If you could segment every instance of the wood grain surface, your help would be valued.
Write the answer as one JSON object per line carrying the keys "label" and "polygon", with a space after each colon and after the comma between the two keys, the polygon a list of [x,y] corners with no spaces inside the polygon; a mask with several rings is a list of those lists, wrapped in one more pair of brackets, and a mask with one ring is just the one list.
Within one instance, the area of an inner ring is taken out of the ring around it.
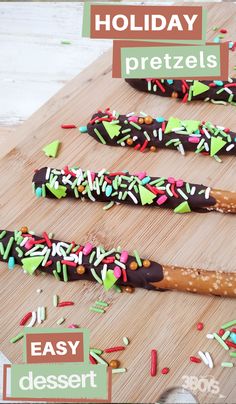
{"label": "wood grain surface", "polygon": [[[175,215],[171,211],[119,205],[106,212],[99,203],[37,199],[32,195],[31,182],[34,169],[48,165],[52,167],[62,167],[66,164],[99,170],[104,167],[111,170],[126,169],[132,172],[143,170],[154,176],[172,176],[194,182],[201,182],[212,187],[236,190],[235,177],[236,163],[234,157],[224,157],[221,165],[213,159],[190,154],[184,157],[173,151],[161,150],[156,153],[140,153],[130,149],[112,148],[97,143],[86,134],[81,135],[78,130],[64,131],[59,127],[61,123],[86,124],[94,110],[108,106],[121,112],[142,111],[167,117],[172,115],[185,119],[207,119],[236,130],[235,106],[219,106],[198,102],[183,104],[170,99],[137,92],[122,80],[111,78],[111,53],[109,52],[68,84],[10,137],[8,146],[0,156],[1,184],[0,213],[0,228],[17,229],[26,224],[38,234],[44,231],[53,232],[58,239],[68,241],[75,240],[82,243],[87,240],[109,247],[120,245],[130,251],[138,249],[142,257],[147,257],[164,264],[230,271],[236,271],[236,216],[217,213]],[[13,362],[22,362],[22,341],[10,345],[9,339],[20,331],[19,321],[25,313],[42,305],[47,306],[47,319],[43,326],[52,328],[63,314],[66,318],[65,327],[73,322],[90,329],[91,346],[101,348],[122,343],[122,337],[127,336],[131,342],[127,349],[118,355],[104,355],[105,359],[119,358],[128,373],[113,376],[113,402],[157,402],[158,398],[166,389],[183,384],[185,375],[216,379],[221,392],[217,395],[195,391],[199,402],[235,403],[235,369],[221,369],[221,362],[231,358],[215,341],[206,340],[206,333],[217,331],[223,323],[235,318],[235,300],[176,292],[150,292],[137,289],[134,294],[109,292],[105,293],[99,285],[85,282],[66,284],[58,282],[51,276],[27,277],[19,267],[10,272],[4,263],[0,263],[1,289],[1,350]],[[209,27],[216,25],[226,28],[233,34],[236,5],[210,4],[208,8]],[[209,351],[214,359],[215,367],[211,370],[203,364],[197,365],[189,362],[189,356],[197,354],[198,350]],[[54,160],[48,159],[42,151],[42,147],[57,138],[63,142],[58,158]],[[100,298],[111,304],[104,315],[89,312],[90,305]],[[153,347],[158,350],[158,376],[151,378],[149,374],[150,364],[150,352]],[[56,292],[64,300],[73,300],[76,304],[71,308],[53,308],[52,297]],[[202,321],[206,327],[200,332],[195,329],[197,321]],[[162,367],[170,367],[169,375],[160,375]],[[214,32],[209,28],[208,39],[212,39]],[[235,54],[231,54],[231,66],[235,63]],[[41,294],[35,293],[38,288],[43,289]]]}

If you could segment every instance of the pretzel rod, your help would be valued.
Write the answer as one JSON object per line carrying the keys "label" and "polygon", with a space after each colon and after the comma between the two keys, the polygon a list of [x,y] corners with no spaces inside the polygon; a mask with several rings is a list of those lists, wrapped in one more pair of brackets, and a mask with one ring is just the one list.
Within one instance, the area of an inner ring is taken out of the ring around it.
{"label": "pretzel rod", "polygon": [[140,172],[132,175],[125,171],[113,173],[109,172],[104,169],[95,174],[89,170],[83,172],[81,168],[70,168],[66,167],[62,170],[45,167],[35,171],[33,179],[33,188],[37,197],[41,197],[56,198],[60,199],[66,197],[81,199],[85,198],[94,202],[99,201],[109,203],[108,207],[116,203],[126,203],[135,205],[159,207],[172,209],[176,213],[187,213],[192,211],[205,212],[209,212],[213,210],[225,213],[236,213],[236,192],[227,191],[213,190],[203,185],[186,183],[182,179],[177,180],[172,177],[166,179],[163,177],[149,177],[146,172]]}
{"label": "pretzel rod", "polygon": [[230,273],[177,267],[173,266],[161,265],[148,259],[141,259],[136,249],[133,255],[129,255],[127,251],[120,248],[113,248],[108,251],[101,247],[95,247],[89,242],[82,246],[73,241],[68,243],[56,240],[45,232],[40,237],[28,232],[28,228],[22,228],[21,231],[0,231],[0,260],[8,263],[8,267],[12,270],[17,263],[27,272],[32,275],[37,270],[51,274],[58,280],[66,282],[70,281],[83,280],[98,281],[107,291],[115,286],[128,286],[144,288],[150,290],[162,290],[169,289],[221,296],[236,297],[236,273]]}
{"label": "pretzel rod", "polygon": [[93,115],[87,126],[80,127],[81,132],[87,131],[94,139],[104,144],[115,146],[126,146],[131,147],[142,152],[146,151],[150,151],[154,152],[160,148],[178,150],[183,156],[186,151],[190,151],[215,158],[217,161],[221,161],[218,156],[218,154],[236,155],[236,133],[222,126],[212,124],[211,122],[196,120],[182,120],[175,117],[170,117],[168,121],[161,117],[153,117],[142,112],[139,114],[130,113],[125,115],[121,115],[115,111],[113,113],[107,108],[105,112],[99,111]]}
{"label": "pretzel rod", "polygon": [[228,81],[223,81],[215,80],[217,81],[202,80],[204,81],[196,80],[171,80],[157,79],[153,79],[125,79],[129,84],[136,89],[165,97],[180,98],[184,103],[189,101],[196,100],[210,101],[215,104],[220,104],[227,105],[227,103],[236,106],[236,78],[229,78]]}

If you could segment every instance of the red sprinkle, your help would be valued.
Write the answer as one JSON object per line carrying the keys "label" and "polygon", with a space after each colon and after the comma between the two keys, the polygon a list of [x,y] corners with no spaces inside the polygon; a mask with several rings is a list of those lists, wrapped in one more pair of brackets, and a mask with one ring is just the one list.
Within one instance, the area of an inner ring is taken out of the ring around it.
{"label": "red sprinkle", "polygon": [[166,367],[162,369],[161,373],[164,374],[168,374],[170,370],[168,367]]}
{"label": "red sprinkle", "polygon": [[187,93],[186,93],[183,98],[182,101],[184,103],[186,103],[188,99],[189,94]]}
{"label": "red sprinkle", "polygon": [[156,79],[155,81],[156,83],[163,93],[167,92],[166,91],[164,87],[162,85],[159,80]]}
{"label": "red sprinkle", "polygon": [[236,328],[232,328],[231,331],[232,333],[236,333]]}
{"label": "red sprinkle", "polygon": [[220,33],[225,34],[228,32],[227,29],[222,29],[221,28]]}
{"label": "red sprinkle", "polygon": [[63,129],[70,129],[77,128],[77,126],[73,124],[62,124],[61,127]]}
{"label": "red sprinkle", "polygon": [[203,330],[204,326],[202,322],[200,322],[197,324],[197,328],[199,331]]}
{"label": "red sprinkle", "polygon": [[136,150],[138,150],[141,146],[142,145],[138,144],[133,148]]}
{"label": "red sprinkle", "polygon": [[156,376],[157,372],[157,350],[153,349],[152,351],[151,349],[151,365],[150,374],[152,377]]}
{"label": "red sprinkle", "polygon": [[32,312],[28,312],[21,320],[19,324],[20,326],[24,326],[28,320],[32,317]]}
{"label": "red sprinkle", "polygon": [[46,232],[45,233],[44,231],[43,236],[49,248],[53,247],[52,246],[51,240],[49,238]]}
{"label": "red sprinkle", "polygon": [[89,359],[91,364],[97,364],[97,362],[95,358],[91,355],[89,353]]}
{"label": "red sprinkle", "polygon": [[45,243],[45,239],[39,239],[37,240],[33,240],[32,243],[35,244],[41,244]]}
{"label": "red sprinkle", "polygon": [[74,262],[69,261],[65,260],[62,260],[61,263],[69,266],[75,267],[78,265]]}
{"label": "red sprinkle", "polygon": [[123,282],[127,282],[127,274],[125,269],[123,267],[122,272],[122,276]]}
{"label": "red sprinkle", "polygon": [[218,333],[219,336],[223,336],[225,332],[225,330],[221,329],[220,329]]}
{"label": "red sprinkle", "polygon": [[61,301],[63,302],[59,302],[57,306],[57,307],[61,307],[70,306],[74,305],[74,302],[70,301]]}
{"label": "red sprinkle", "polygon": [[140,152],[143,152],[146,148],[148,144],[148,140],[145,140],[141,148],[140,147]]}
{"label": "red sprinkle", "polygon": [[197,357],[193,356],[190,356],[190,361],[196,363],[201,363],[201,359]]}
{"label": "red sprinkle", "polygon": [[224,342],[230,347],[236,349],[236,344],[231,341],[227,340]]}
{"label": "red sprinkle", "polygon": [[125,350],[125,347],[123,346],[115,346],[117,347],[108,348],[103,351],[106,353],[110,353],[114,352],[121,351]]}
{"label": "red sprinkle", "polygon": [[53,262],[54,261],[50,260],[46,262],[45,267],[50,267],[48,266],[52,265]]}

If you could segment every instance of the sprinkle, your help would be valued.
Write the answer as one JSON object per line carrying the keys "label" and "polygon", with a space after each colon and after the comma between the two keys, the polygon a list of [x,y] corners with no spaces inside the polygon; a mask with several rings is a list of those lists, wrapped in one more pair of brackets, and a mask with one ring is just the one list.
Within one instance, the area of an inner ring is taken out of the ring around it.
{"label": "sprinkle", "polygon": [[206,335],[207,339],[214,339],[214,335],[209,333]]}
{"label": "sprinkle", "polygon": [[[78,127],[74,124],[62,124],[61,127],[63,129],[73,129]],[[80,127],[79,129],[81,132],[81,128],[86,128],[86,132],[87,131],[87,127]]]}
{"label": "sprinkle", "polygon": [[201,363],[201,359],[197,357],[193,356],[190,356],[190,361],[196,363]]}
{"label": "sprinkle", "polygon": [[67,265],[63,264],[62,267],[63,277],[63,281],[66,282],[68,281],[68,276]]}
{"label": "sprinkle", "polygon": [[103,209],[104,210],[109,210],[113,205],[114,207],[115,202],[113,201],[111,201],[111,202],[104,206]]}
{"label": "sprinkle", "polygon": [[42,289],[37,289],[36,291],[39,295],[42,291]]}
{"label": "sprinkle", "polygon": [[134,250],[133,252],[136,260],[138,264],[139,267],[142,267],[142,262],[140,258],[139,254],[137,250]]}
{"label": "sprinkle", "polygon": [[8,241],[3,257],[3,260],[7,260],[11,249],[14,241],[14,237],[10,237],[10,239]]}
{"label": "sprinkle", "polygon": [[71,41],[67,40],[62,40],[61,43],[63,45],[70,45],[71,43]]}
{"label": "sprinkle", "polygon": [[37,309],[37,320],[38,324],[41,324],[42,321],[41,316],[41,309],[40,305]]}
{"label": "sprinkle", "polygon": [[60,277],[55,269],[54,271],[53,269],[53,274],[55,278],[59,281],[60,281]]}
{"label": "sprinkle", "polygon": [[163,195],[159,197],[156,202],[157,202],[158,205],[163,205],[161,204],[165,203],[168,198],[166,195]]}
{"label": "sprinkle", "polygon": [[217,333],[213,333],[214,337],[221,345],[225,350],[229,350],[229,347],[227,345]]}
{"label": "sprinkle", "polygon": [[200,322],[197,324],[197,328],[199,331],[203,330],[204,326],[202,322]]}
{"label": "sprinkle", "polygon": [[107,302],[103,301],[96,301],[95,304],[99,306],[106,307],[110,306],[109,305]]}
{"label": "sprinkle", "polygon": [[226,367],[231,368],[234,366],[232,362],[222,362],[221,365],[221,367],[225,367],[224,368]]}
{"label": "sprinkle", "polygon": [[127,337],[123,337],[123,341],[126,346],[129,345],[129,339]]}
{"label": "sprinkle", "polygon": [[90,352],[93,352],[99,355],[100,355],[104,352],[100,349],[96,348],[90,348]]}
{"label": "sprinkle", "polygon": [[8,263],[8,267],[10,270],[14,269],[15,263],[15,259],[12,255],[11,257],[9,257]]}
{"label": "sprinkle", "polygon": [[46,317],[46,308],[43,306],[41,306],[41,317],[42,321],[45,321]]}
{"label": "sprinkle", "polygon": [[25,327],[32,328],[34,326],[37,320],[37,315],[36,311],[32,311],[32,315],[31,320],[27,326]]}
{"label": "sprinkle", "polygon": [[151,349],[151,365],[150,374],[152,377],[156,376],[157,372],[157,350],[153,349],[152,351]]}
{"label": "sprinkle", "polygon": [[65,318],[63,317],[62,317],[57,321],[57,325],[60,325],[65,322]]}
{"label": "sprinkle", "polygon": [[7,232],[4,230],[0,233],[0,239],[4,238]]}
{"label": "sprinkle", "polygon": [[106,144],[106,142],[102,135],[100,133],[97,128],[94,128],[94,131],[102,144]]}
{"label": "sprinkle", "polygon": [[19,324],[20,326],[24,326],[27,322],[32,316],[32,312],[28,312],[21,320]]}
{"label": "sprinkle", "polygon": [[89,357],[90,363],[94,365],[98,363],[97,362],[95,358],[91,355],[89,353]]}
{"label": "sprinkle", "polygon": [[162,369],[161,372],[163,374],[168,374],[170,370],[168,367],[166,367]]}
{"label": "sprinkle", "polygon": [[63,302],[59,302],[57,306],[58,307],[63,307],[70,306],[74,305],[74,302],[70,301],[61,301]]}
{"label": "sprinkle", "polygon": [[74,329],[79,328],[78,325],[71,323],[73,324],[71,324],[67,327],[70,328]]}
{"label": "sprinkle", "polygon": [[103,284],[103,283],[102,279],[98,276],[94,268],[91,268],[90,270],[92,274],[95,279],[99,284]]}
{"label": "sprinkle", "polygon": [[236,358],[236,352],[230,352],[230,356],[234,358]]}
{"label": "sprinkle", "polygon": [[20,333],[15,336],[16,337],[11,338],[10,343],[14,343],[23,338],[24,337],[24,333]]}
{"label": "sprinkle", "polygon": [[232,320],[234,321],[231,321],[227,323],[226,323],[220,327],[223,329],[225,329],[230,327],[236,325],[236,320]]}
{"label": "sprinkle", "polygon": [[201,351],[198,352],[198,353],[200,357],[207,366],[209,365],[207,364],[209,364],[207,359],[205,353],[204,353]]}
{"label": "sprinkle", "polygon": [[108,366],[108,363],[102,358],[94,352],[90,350],[90,354],[98,363]]}
{"label": "sprinkle", "polygon": [[112,373],[115,374],[120,373],[124,373],[128,370],[125,368],[115,368],[117,369],[112,369]]}
{"label": "sprinkle", "polygon": [[105,313],[105,310],[100,308],[98,308],[91,306],[89,309],[90,311],[98,313]]}
{"label": "sprinkle", "polygon": [[125,350],[125,347],[123,346],[115,346],[117,347],[108,348],[103,351],[106,353],[111,353],[119,351],[121,351]]}
{"label": "sprinkle", "polygon": [[225,332],[222,336],[222,340],[225,341],[229,336],[231,332],[229,330]]}
{"label": "sprinkle", "polygon": [[209,368],[212,369],[214,366],[212,358],[209,352],[205,352],[206,360],[207,358]]}

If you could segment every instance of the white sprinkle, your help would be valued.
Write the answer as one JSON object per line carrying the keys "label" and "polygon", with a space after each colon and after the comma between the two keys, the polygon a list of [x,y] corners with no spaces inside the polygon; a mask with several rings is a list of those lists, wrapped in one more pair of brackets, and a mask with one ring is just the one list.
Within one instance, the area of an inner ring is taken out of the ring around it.
{"label": "white sprinkle", "polygon": [[162,128],[159,128],[158,131],[158,137],[159,141],[162,141],[163,135],[163,133]]}
{"label": "white sprinkle", "polygon": [[98,177],[101,177],[106,171],[106,169],[104,168],[98,172]]}
{"label": "white sprinkle", "polygon": [[37,309],[37,320],[38,324],[41,324],[42,321],[41,316],[41,309],[40,305]]}
{"label": "white sprinkle", "polygon": [[229,83],[232,83],[233,81],[233,79],[229,77],[228,80]]}
{"label": "white sprinkle", "polygon": [[101,270],[102,280],[105,281],[107,272],[107,264],[104,264],[103,267],[102,272]]}
{"label": "white sprinkle", "polygon": [[234,144],[230,144],[226,149],[227,152],[233,149],[235,146]]}
{"label": "white sprinkle", "polygon": [[180,127],[178,128],[174,128],[170,131],[175,132],[181,131],[185,129],[184,127]]}
{"label": "white sprinkle", "polygon": [[59,182],[57,181],[55,181],[54,188],[57,189],[59,188]]}
{"label": "white sprinkle", "polygon": [[212,358],[209,352],[205,352],[206,360],[207,358],[209,368],[212,369],[214,366]]}
{"label": "white sprinkle", "polygon": [[156,137],[157,137],[157,130],[155,130],[157,129],[153,130],[153,136]]}
{"label": "white sprinkle", "polygon": [[188,200],[188,196],[179,188],[177,188],[177,190],[182,197],[186,200]]}
{"label": "white sprinkle", "polygon": [[133,138],[133,141],[135,141],[139,138],[137,136],[133,136],[132,140]]}
{"label": "white sprinkle", "polygon": [[209,146],[207,142],[205,142],[204,145],[206,151],[209,152]]}
{"label": "white sprinkle", "polygon": [[134,115],[136,113],[132,112],[129,112],[131,113],[126,114],[126,117],[129,117]]}
{"label": "white sprinkle", "polygon": [[143,133],[148,141],[150,141],[151,140],[149,134],[148,135],[147,131],[144,131]]}
{"label": "white sprinkle", "polygon": [[125,142],[121,142],[120,145],[123,147],[125,147],[126,143],[125,145]]}
{"label": "white sprinkle", "polygon": [[180,146],[177,147],[177,149],[182,155],[185,155],[185,151],[183,146],[182,143],[178,145]]}
{"label": "white sprinkle", "polygon": [[29,239],[28,237],[25,237],[21,243],[20,244],[21,248],[22,247],[26,244]]}
{"label": "white sprinkle", "polygon": [[52,256],[56,256],[57,254],[57,244],[56,243],[52,243]]}
{"label": "white sprinkle", "polygon": [[140,112],[140,116],[144,117],[148,116],[147,115],[145,112],[141,111]]}
{"label": "white sprinkle", "polygon": [[87,174],[88,184],[91,191],[93,190],[93,184],[90,170],[87,170]]}
{"label": "white sprinkle", "polygon": [[211,188],[209,187],[207,187],[205,193],[205,198],[208,199],[209,199],[210,193]]}
{"label": "white sprinkle", "polygon": [[232,89],[231,91],[228,87],[224,87],[224,89],[228,94],[232,94]]}
{"label": "white sprinkle", "polygon": [[214,335],[209,333],[206,335],[207,339],[214,339]]}
{"label": "white sprinkle", "polygon": [[208,361],[205,355],[202,351],[199,351],[198,353],[200,357],[207,366],[209,365]]}
{"label": "white sprinkle", "polygon": [[137,198],[133,195],[131,191],[128,191],[128,194],[135,204],[138,204],[138,202]]}
{"label": "white sprinkle", "polygon": [[126,346],[129,345],[129,341],[128,337],[123,337],[123,341]]}
{"label": "white sprinkle", "polygon": [[42,291],[42,289],[37,289],[36,292],[40,294]]}
{"label": "white sprinkle", "polygon": [[209,133],[203,125],[202,129],[205,135],[209,140],[211,137]]}
{"label": "white sprinkle", "polygon": [[46,174],[45,179],[48,180],[50,176],[50,173],[51,169],[49,166],[46,171]]}
{"label": "white sprinkle", "polygon": [[30,321],[28,325],[25,326],[29,328],[30,328],[34,326],[36,322],[37,318],[36,312],[34,311],[32,311],[32,316]]}
{"label": "white sprinkle", "polygon": [[125,264],[120,262],[121,261],[115,260],[114,263],[120,267],[124,269],[126,269],[126,265]]}
{"label": "white sprinkle", "polygon": [[190,194],[193,195],[194,195],[196,191],[196,187],[194,185],[191,189],[191,190]]}
{"label": "white sprinkle", "polygon": [[82,263],[83,252],[81,251],[80,250],[78,257],[78,264],[81,265]]}

